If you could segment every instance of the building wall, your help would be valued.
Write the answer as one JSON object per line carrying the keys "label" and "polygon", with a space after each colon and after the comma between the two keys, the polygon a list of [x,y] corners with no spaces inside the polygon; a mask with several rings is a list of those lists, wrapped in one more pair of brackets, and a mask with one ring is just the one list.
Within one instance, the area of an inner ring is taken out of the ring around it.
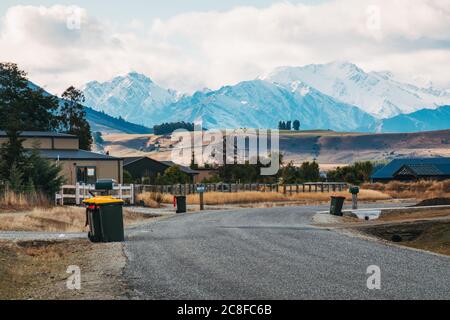
{"label": "building wall", "polygon": [[[46,137],[30,137],[24,139],[23,144],[24,149],[31,149],[38,146],[38,149],[48,149],[46,150],[52,149],[73,150],[77,150],[79,147],[79,143],[78,138],[68,138]],[[9,140],[3,136],[0,140],[0,145],[7,142]]]}
{"label": "building wall", "polygon": [[25,138],[22,144],[25,149],[31,149],[36,147],[39,149],[52,149],[52,139],[50,138]]}
{"label": "building wall", "polygon": [[123,161],[121,160],[61,160],[59,162],[62,167],[62,174],[66,179],[65,184],[73,185],[76,184],[76,173],[77,167],[81,166],[92,167],[90,166],[96,167],[96,179],[113,179],[117,181],[117,183],[122,183],[123,179],[123,167],[122,169]]}
{"label": "building wall", "polygon": [[66,149],[75,150],[79,149],[79,142],[78,138],[73,139],[65,138],[64,139],[60,138],[54,138],[54,149]]}

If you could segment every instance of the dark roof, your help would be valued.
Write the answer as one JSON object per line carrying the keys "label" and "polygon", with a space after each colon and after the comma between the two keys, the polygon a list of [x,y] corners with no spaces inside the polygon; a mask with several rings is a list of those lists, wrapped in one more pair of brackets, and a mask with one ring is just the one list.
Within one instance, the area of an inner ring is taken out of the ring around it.
{"label": "dark roof", "polygon": [[158,162],[168,167],[171,167],[176,165],[179,166],[181,171],[187,174],[191,174],[195,175],[200,173],[196,171],[190,168],[190,167],[179,165],[171,161],[159,161],[149,157],[142,156],[140,157],[128,157],[124,158],[124,166],[128,165],[137,161],[144,159],[148,159],[155,162]]}
{"label": "dark roof", "polygon": [[397,172],[401,169],[406,166],[411,170],[419,175],[425,175],[432,176],[439,172],[438,176],[439,175],[450,175],[450,158],[406,158],[402,159],[396,159],[392,161],[384,167],[380,169],[371,176],[372,179],[392,179]]}
{"label": "dark roof", "polygon": [[[69,134],[53,132],[41,131],[22,131],[20,135],[20,136],[25,137],[49,137],[68,138],[77,138],[77,136]],[[0,130],[0,136],[6,136],[6,132]]]}
{"label": "dark roof", "polygon": [[414,175],[419,176],[435,176],[446,175],[445,172],[445,165],[433,164],[414,164],[410,165],[406,165],[402,167],[404,168],[408,168]]}
{"label": "dark roof", "polygon": [[175,166],[175,165],[179,166],[181,171],[188,174],[198,174],[200,173],[196,171],[190,168],[191,167],[183,166],[179,165],[171,161],[159,161],[162,163],[166,165],[172,167],[170,166]]}
{"label": "dark roof", "polygon": [[43,157],[48,159],[71,160],[121,160],[121,158],[118,158],[107,155],[81,150],[39,150],[42,156]]}
{"label": "dark roof", "polygon": [[124,165],[127,165],[136,161],[146,158],[147,157],[125,157],[124,160]]}

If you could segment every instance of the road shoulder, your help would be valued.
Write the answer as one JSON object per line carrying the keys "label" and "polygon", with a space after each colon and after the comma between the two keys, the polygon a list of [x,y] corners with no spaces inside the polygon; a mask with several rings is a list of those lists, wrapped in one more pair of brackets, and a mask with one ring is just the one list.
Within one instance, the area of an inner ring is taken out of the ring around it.
{"label": "road shoulder", "polygon": [[[130,290],[124,281],[122,275],[126,262],[126,258],[123,251],[123,245],[119,243],[99,244],[94,244],[86,240],[54,241],[46,240],[13,241],[1,240],[0,245],[0,299],[35,299],[39,300],[46,299],[69,300],[128,299]],[[81,290],[68,290],[67,281],[73,274],[67,273],[69,266],[76,266],[80,268]]]}

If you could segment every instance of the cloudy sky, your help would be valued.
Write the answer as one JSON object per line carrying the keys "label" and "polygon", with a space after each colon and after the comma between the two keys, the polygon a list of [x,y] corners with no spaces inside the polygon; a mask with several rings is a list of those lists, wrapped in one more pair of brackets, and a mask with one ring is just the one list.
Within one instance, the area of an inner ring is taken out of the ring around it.
{"label": "cloudy sky", "polygon": [[301,1],[245,0],[212,1],[208,0],[176,0],[154,1],[139,0],[117,1],[57,1],[31,0],[27,2],[2,0],[0,4],[0,61],[16,62],[29,73],[31,80],[58,95],[69,85],[81,86],[91,80],[103,81],[130,71],[143,72],[161,85],[187,92],[206,87],[215,88],[264,75],[279,66],[295,66],[341,60],[354,62],[367,71],[392,70],[399,79],[423,85],[431,81],[436,87],[450,88],[450,0],[305,0]]}

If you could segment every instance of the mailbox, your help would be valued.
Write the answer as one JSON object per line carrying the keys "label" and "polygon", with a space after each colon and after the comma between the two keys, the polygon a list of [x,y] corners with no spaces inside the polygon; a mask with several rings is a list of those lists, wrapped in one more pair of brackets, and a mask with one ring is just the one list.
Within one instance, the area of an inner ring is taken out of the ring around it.
{"label": "mailbox", "polygon": [[357,193],[358,195],[360,191],[359,187],[355,186],[351,187],[350,187],[349,191],[350,193],[356,195]]}

